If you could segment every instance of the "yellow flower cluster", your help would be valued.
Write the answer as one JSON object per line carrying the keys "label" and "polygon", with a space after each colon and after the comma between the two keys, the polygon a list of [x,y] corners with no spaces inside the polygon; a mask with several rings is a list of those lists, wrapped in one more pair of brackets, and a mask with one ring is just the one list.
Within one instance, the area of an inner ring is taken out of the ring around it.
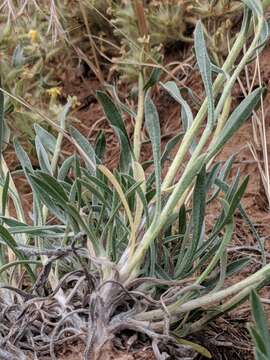
{"label": "yellow flower cluster", "polygon": [[53,87],[47,90],[46,91],[50,97],[55,98],[56,98],[56,97],[61,95],[61,88],[59,87]]}

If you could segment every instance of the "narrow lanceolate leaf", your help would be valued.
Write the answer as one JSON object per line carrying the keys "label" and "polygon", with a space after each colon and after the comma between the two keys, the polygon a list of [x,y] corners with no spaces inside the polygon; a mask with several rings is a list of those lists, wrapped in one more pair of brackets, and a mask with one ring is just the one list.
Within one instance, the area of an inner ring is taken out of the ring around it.
{"label": "narrow lanceolate leaf", "polygon": [[197,353],[202,355],[204,357],[210,359],[212,359],[212,356],[210,352],[204,347],[193,342],[189,340],[183,339],[179,337],[176,336],[178,335],[174,333],[172,334],[177,337],[176,338],[177,343],[184,345],[189,346]]}
{"label": "narrow lanceolate leaf", "polygon": [[[181,272],[183,269],[187,269],[192,263],[194,259],[194,255],[196,252],[201,238],[204,233],[205,204],[206,202],[206,168],[204,164],[200,172],[197,177],[193,193],[193,200],[192,205],[193,203],[192,214],[192,230],[193,228],[192,236],[192,240],[188,250],[183,260],[182,257],[179,257],[177,269],[177,272]],[[187,237],[189,234],[189,229],[186,235]]]}
{"label": "narrow lanceolate leaf", "polygon": [[106,206],[109,210],[110,206],[110,205],[103,195],[102,192],[98,191],[100,190],[92,184],[90,183],[92,182],[81,180],[80,178],[79,182],[80,180],[81,185],[87,189],[90,193],[90,194],[94,195],[97,199],[99,199],[102,204],[106,205]]}
{"label": "narrow lanceolate leaf", "polygon": [[224,208],[224,214],[225,214],[216,225],[213,230],[213,232],[210,237],[211,238],[215,237],[224,226],[226,224],[230,223],[237,207],[239,207],[241,199],[246,189],[248,182],[249,178],[247,175],[243,181],[229,203],[224,199],[219,199],[222,201]]}
{"label": "narrow lanceolate leaf", "polygon": [[108,179],[111,183],[116,191],[122,203],[129,221],[131,229],[131,231],[135,237],[134,224],[134,223],[131,211],[128,204],[127,199],[124,192],[123,192],[122,188],[116,178],[111,172],[111,171],[104,166],[103,165],[99,165],[98,168]]}
{"label": "narrow lanceolate leaf", "polygon": [[233,112],[227,121],[222,131],[214,143],[209,150],[207,158],[208,161],[219,152],[224,145],[242,125],[251,115],[253,110],[258,104],[260,100],[262,92],[262,89],[258,88],[245,98],[241,103]]}
{"label": "narrow lanceolate leaf", "polygon": [[231,184],[227,190],[226,192],[225,199],[226,200],[229,202],[231,201],[238,188],[239,183],[240,179],[240,171],[238,168],[236,174],[233,178]]}
{"label": "narrow lanceolate leaf", "polygon": [[68,174],[73,164],[74,160],[74,154],[69,157],[65,159],[61,166],[59,170],[58,176],[58,180],[63,181],[64,181]]}
{"label": "narrow lanceolate leaf", "polygon": [[84,172],[83,171],[83,175],[82,179],[88,181],[89,181],[94,184],[92,185],[94,186],[101,191],[106,198],[110,198],[111,199],[113,193],[111,189],[107,184],[107,183],[96,177],[90,175]]}
{"label": "narrow lanceolate leaf", "polygon": [[182,235],[186,233],[187,224],[186,211],[185,204],[183,204],[179,210],[178,219],[178,231],[180,235]]}
{"label": "narrow lanceolate leaf", "polygon": [[52,175],[52,171],[49,158],[45,148],[44,147],[38,135],[37,137],[36,135],[35,142],[36,151],[39,162],[40,169],[45,172]]}
{"label": "narrow lanceolate leaf", "polygon": [[25,56],[24,55],[24,49],[22,45],[20,44],[18,44],[15,49],[12,55],[12,66],[17,67],[21,66],[21,65],[25,64],[26,60]]}
{"label": "narrow lanceolate leaf", "polygon": [[184,99],[181,94],[179,89],[174,81],[170,81],[164,84],[162,83],[159,84],[173,97],[174,101],[175,100],[181,105],[186,115],[187,121],[187,123],[185,127],[185,131],[190,127],[193,121],[193,115],[190,107],[186,101]]}
{"label": "narrow lanceolate leaf", "polygon": [[44,148],[52,154],[54,153],[56,145],[56,138],[50,133],[38,124],[34,124],[34,127],[36,134],[39,138]]}
{"label": "narrow lanceolate leaf", "polygon": [[10,178],[9,171],[6,176],[5,181],[3,188],[2,197],[2,214],[0,215],[5,216],[5,214],[8,202],[8,198],[9,184]]}
{"label": "narrow lanceolate leaf", "polygon": [[194,36],[194,40],[195,50],[197,61],[203,81],[207,97],[208,109],[208,120],[207,125],[212,129],[214,125],[214,99],[212,85],[212,69],[210,60],[208,55],[204,37],[203,26],[200,20],[198,22],[195,29]]}
{"label": "narrow lanceolate leaf", "polygon": [[[17,257],[20,260],[26,260],[25,256],[23,254],[18,248],[17,244],[15,240],[6,228],[1,225],[0,226],[0,237],[3,241],[13,252]],[[30,267],[28,264],[25,264],[25,267],[30,276],[33,280],[35,280],[35,276]]]}
{"label": "narrow lanceolate leaf", "polygon": [[95,151],[91,144],[90,143],[78,130],[73,127],[70,128],[70,133],[72,137],[75,141],[80,150],[80,152],[83,157],[87,167],[89,170],[91,174],[95,175],[96,173],[96,156]]}
{"label": "narrow lanceolate leaf", "polygon": [[120,145],[120,170],[123,172],[128,173],[130,168],[131,160],[131,159],[133,156],[133,155],[128,138],[127,138],[121,130],[111,125],[118,138]]}
{"label": "narrow lanceolate leaf", "polygon": [[[190,107],[186,101],[185,101],[180,92],[180,91],[175,82],[171,81],[168,82],[164,84],[162,83],[159,84],[181,105],[181,120],[183,125],[183,129],[185,133],[191,126],[193,121],[193,115]],[[190,149],[191,153],[193,152],[196,146],[196,142],[194,138],[193,140]]]}
{"label": "narrow lanceolate leaf", "polygon": [[257,330],[263,340],[266,350],[266,355],[270,356],[270,335],[268,327],[267,318],[265,314],[261,303],[258,296],[255,292],[256,291],[252,291],[250,297],[253,316],[255,320]]}
{"label": "narrow lanceolate leaf", "polygon": [[128,138],[128,137],[122,117],[116,106],[107,94],[103,92],[99,91],[97,91],[97,97],[99,101],[103,108],[105,114],[110,123],[115,127],[121,130],[124,135]]}
{"label": "narrow lanceolate leaf", "polygon": [[[74,183],[76,184],[76,190],[78,206],[78,209],[80,209],[82,205],[82,189],[81,185],[79,181],[80,178],[81,180],[82,175],[80,166],[80,162],[78,157],[76,153],[74,161],[74,167],[75,175],[76,179]],[[76,198],[76,196],[74,199],[75,202]]]}
{"label": "narrow lanceolate leaf", "polygon": [[254,327],[249,327],[249,331],[254,343],[255,347],[256,360],[268,360],[269,358],[267,356],[265,344],[263,339],[260,335],[258,331],[259,330]]}
{"label": "narrow lanceolate leaf", "polygon": [[98,100],[102,106],[107,119],[118,137],[120,144],[121,149],[120,156],[120,164],[121,170],[127,172],[129,168],[131,162],[130,160],[133,155],[130,144],[128,135],[126,131],[124,123],[121,115],[117,108],[110,98],[104,92],[98,91],[97,96]]}
{"label": "narrow lanceolate leaf", "polygon": [[151,141],[153,154],[154,164],[155,169],[156,189],[157,200],[156,209],[156,217],[160,213],[161,207],[161,167],[160,162],[161,156],[160,147],[161,149],[160,134],[160,128],[159,117],[155,106],[150,98],[148,93],[145,100],[145,120],[148,133]]}
{"label": "narrow lanceolate leaf", "polygon": [[146,91],[151,87],[155,85],[159,80],[161,73],[161,69],[159,68],[154,68],[152,71],[148,80],[144,87],[144,91]]}
{"label": "narrow lanceolate leaf", "polygon": [[95,151],[97,158],[97,159],[101,160],[99,162],[103,159],[105,153],[106,147],[106,140],[105,135],[103,130],[101,130],[98,134],[97,138],[96,139],[95,147]]}
{"label": "narrow lanceolate leaf", "polygon": [[263,49],[267,42],[269,38],[270,34],[270,22],[265,19],[264,19],[261,33],[260,38],[258,42],[258,44],[255,50],[257,50],[257,54]]}
{"label": "narrow lanceolate leaf", "polygon": [[[19,224],[20,225],[13,227],[9,227],[8,231],[12,234],[18,234],[23,233],[41,236],[42,235],[55,235],[53,234],[59,235],[63,235],[65,230],[65,226],[56,225],[36,226],[29,226],[27,225],[23,226]],[[5,217],[1,219],[5,220]]]}
{"label": "narrow lanceolate leaf", "polygon": [[242,197],[247,187],[249,179],[248,175],[243,181],[233,196],[231,200],[229,210],[227,216],[227,220],[230,221],[230,219],[233,215],[234,214],[236,209],[239,205]]}
{"label": "narrow lanceolate leaf", "polygon": [[268,355],[264,355],[259,349],[256,349],[255,352],[255,359],[258,360],[268,360],[269,358],[269,356]]}
{"label": "narrow lanceolate leaf", "polygon": [[31,173],[30,177],[32,181],[33,181],[41,187],[45,193],[46,193],[55,201],[59,204],[64,207],[67,202],[68,202],[68,198],[65,192],[63,187],[60,184],[55,178],[43,172],[39,171],[32,175]]}
{"label": "narrow lanceolate leaf", "polygon": [[180,141],[183,138],[184,134],[183,132],[176,135],[166,143],[165,147],[161,156],[161,164],[163,164],[168,158],[171,152],[174,148]]}
{"label": "narrow lanceolate leaf", "polygon": [[196,281],[197,284],[201,284],[208,276],[214,269],[216,265],[220,259],[229,243],[231,241],[233,233],[233,223],[231,222],[226,225],[225,229],[225,233],[219,247],[215,253],[215,254],[206,268]]}
{"label": "narrow lanceolate leaf", "polygon": [[206,175],[206,193],[215,185],[215,181],[218,177],[219,171],[220,173],[221,165],[218,161],[217,163],[213,165],[211,169]]}
{"label": "narrow lanceolate leaf", "polygon": [[32,165],[30,160],[27,154],[20,144],[16,138],[14,140],[14,146],[17,157],[18,158],[23,169],[25,172],[25,169],[29,170],[31,173],[33,170]]}
{"label": "narrow lanceolate leaf", "polygon": [[[65,223],[66,221],[66,216],[65,212],[60,209],[58,203],[59,205],[59,201],[55,201],[49,194],[50,194],[50,190],[48,190],[48,188],[44,189],[29,172],[28,177],[28,178],[32,188],[36,195],[36,199],[39,204],[44,204],[48,210],[58,218],[61,222]],[[66,205],[61,204],[63,209]]]}

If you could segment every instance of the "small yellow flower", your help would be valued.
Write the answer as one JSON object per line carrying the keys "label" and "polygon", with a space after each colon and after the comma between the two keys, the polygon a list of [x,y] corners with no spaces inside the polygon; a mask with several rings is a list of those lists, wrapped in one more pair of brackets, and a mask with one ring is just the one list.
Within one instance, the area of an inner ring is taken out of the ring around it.
{"label": "small yellow flower", "polygon": [[37,43],[38,39],[38,32],[35,30],[31,29],[28,34],[28,35],[30,38],[32,43]]}
{"label": "small yellow flower", "polygon": [[82,104],[78,101],[77,96],[72,96],[71,99],[71,105],[72,109],[74,109]]}
{"label": "small yellow flower", "polygon": [[50,97],[55,98],[60,95],[61,95],[61,88],[59,87],[53,87],[47,90],[46,91]]}

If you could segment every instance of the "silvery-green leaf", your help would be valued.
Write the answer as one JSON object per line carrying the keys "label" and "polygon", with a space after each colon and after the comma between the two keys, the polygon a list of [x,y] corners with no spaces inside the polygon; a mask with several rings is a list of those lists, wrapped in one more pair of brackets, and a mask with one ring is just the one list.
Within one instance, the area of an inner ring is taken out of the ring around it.
{"label": "silvery-green leaf", "polygon": [[70,134],[82,151],[82,154],[87,167],[91,174],[96,174],[96,156],[95,151],[91,144],[90,143],[78,130],[71,126],[70,130]]}
{"label": "silvery-green leaf", "polygon": [[56,138],[50,133],[38,124],[36,123],[35,122],[34,127],[35,131],[39,138],[44,148],[52,154],[54,153],[56,145]]}
{"label": "silvery-green leaf", "polygon": [[263,22],[263,26],[260,38],[257,46],[255,50],[258,52],[260,52],[264,47],[269,39],[270,33],[270,28],[269,30],[270,25],[270,21],[264,20]]}
{"label": "silvery-green leaf", "polygon": [[[159,84],[181,105],[181,118],[183,125],[183,129],[185,132],[191,127],[193,120],[193,115],[191,109],[188,104],[184,99],[181,94],[180,91],[175,82],[171,81],[168,82],[164,84],[162,83]],[[196,142],[194,138],[193,140],[190,149],[191,153],[193,152],[196,146]]]}
{"label": "silvery-green leaf", "polygon": [[197,61],[203,81],[206,94],[207,98],[208,108],[208,121],[207,123],[211,130],[213,128],[215,120],[214,109],[215,109],[214,104],[214,99],[212,85],[212,74],[211,63],[208,55],[204,37],[203,25],[202,25],[201,21],[198,21],[195,29],[194,36],[194,42],[196,57]]}
{"label": "silvery-green leaf", "polygon": [[268,355],[270,355],[270,335],[266,317],[262,306],[257,295],[254,291],[252,291],[251,296],[251,303],[253,315],[259,332],[263,339],[267,352]]}
{"label": "silvery-green leaf", "polygon": [[6,175],[4,184],[2,194],[2,211],[2,215],[5,216],[6,209],[8,204],[8,196],[9,188],[10,176],[9,171]]}
{"label": "silvery-green leaf", "polygon": [[151,141],[153,154],[155,172],[156,186],[157,203],[156,208],[156,216],[158,215],[161,209],[161,168],[160,164],[161,152],[160,131],[160,127],[159,118],[156,108],[148,93],[145,99],[145,121],[148,133]]}
{"label": "silvery-green leaf", "polygon": [[265,344],[263,339],[259,333],[259,329],[258,329],[253,326],[249,326],[249,330],[250,334],[255,346],[255,360],[268,360],[268,355],[267,357],[266,351]]}
{"label": "silvery-green leaf", "polygon": [[22,147],[16,138],[14,140],[14,146],[17,157],[19,160],[23,169],[28,169],[29,171],[33,171],[32,165],[30,160],[26,152]]}
{"label": "silvery-green leaf", "polygon": [[36,136],[35,141],[36,151],[39,162],[40,169],[45,172],[51,175],[52,175],[52,171],[49,158],[47,153],[39,137],[40,136]]}
{"label": "silvery-green leaf", "polygon": [[103,130],[100,130],[98,134],[96,140],[95,147],[95,151],[97,158],[98,162],[100,163],[104,156],[106,148],[106,140],[105,135]]}
{"label": "silvery-green leaf", "polygon": [[161,75],[161,69],[159,68],[154,68],[151,73],[149,78],[144,87],[144,91],[148,91],[147,90],[158,82]]}
{"label": "silvery-green leaf", "polygon": [[64,181],[70,170],[74,161],[74,154],[69,157],[65,159],[59,170],[58,176],[58,180],[63,181]]}
{"label": "silvery-green leaf", "polygon": [[97,90],[97,96],[98,100],[102,106],[104,112],[111,126],[114,130],[119,140],[120,144],[120,166],[122,171],[128,172],[133,154],[130,144],[129,138],[126,129],[121,115],[118,109],[111,99],[107,95],[106,93]]}
{"label": "silvery-green leaf", "polygon": [[19,66],[24,65],[26,60],[26,59],[24,55],[24,50],[21,44],[18,44],[15,49],[12,56],[12,65],[16,67]]}
{"label": "silvery-green leaf", "polygon": [[[18,249],[18,245],[16,241],[6,228],[4,226],[0,225],[0,237],[7,246],[11,249],[18,259],[22,260],[26,260],[26,258],[22,252]],[[36,277],[33,272],[31,268],[28,264],[25,264],[25,267],[31,279],[35,281]]]}
{"label": "silvery-green leaf", "polygon": [[160,84],[181,106],[186,114],[187,120],[186,130],[190,127],[193,121],[193,115],[191,110],[188,104],[184,99],[181,94],[179,89],[174,81],[170,81],[166,83],[165,84],[161,83]]}

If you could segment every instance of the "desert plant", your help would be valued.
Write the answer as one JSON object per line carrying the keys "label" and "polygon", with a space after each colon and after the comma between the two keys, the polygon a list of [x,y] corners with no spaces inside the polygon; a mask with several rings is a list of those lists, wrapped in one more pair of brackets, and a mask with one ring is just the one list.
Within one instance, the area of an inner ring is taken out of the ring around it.
{"label": "desert plant", "polygon": [[[89,10],[89,23],[96,29],[98,20],[106,25],[102,27],[113,29],[116,41],[120,41],[121,47],[120,57],[118,51],[113,60],[117,69],[120,73],[123,80],[130,82],[136,80],[137,72],[141,63],[149,63],[155,65],[161,64],[165,48],[171,46],[180,41],[184,44],[189,44],[193,43],[193,39],[189,34],[199,19],[208,20],[208,25],[204,30],[207,35],[207,44],[211,54],[215,61],[218,65],[222,64],[223,55],[227,55],[228,39],[227,34],[229,34],[234,22],[233,20],[237,14],[241,16],[242,10],[241,2],[235,1],[212,1],[206,0],[198,1],[194,0],[150,1],[145,4],[142,0],[107,2],[110,10],[106,12],[102,11],[102,7],[96,8],[96,1],[88,0],[84,4]],[[105,36],[107,31],[102,31]],[[97,15],[91,17],[93,13]],[[95,29],[92,33],[96,34]]]}
{"label": "desert plant", "polygon": [[[63,37],[70,42],[78,44],[79,48],[88,55],[90,45],[90,55],[88,59],[94,72],[99,78],[100,70],[99,62],[105,57],[106,61],[112,61],[114,67],[125,81],[131,82],[137,79],[137,71],[139,64],[143,62],[155,65],[161,65],[164,49],[180,41],[189,44],[193,42],[191,32],[198,19],[208,20],[204,30],[207,34],[207,44],[214,59],[218,65],[222,64],[223,56],[227,54],[228,42],[228,37],[236,15],[241,16],[242,12],[242,7],[239,1],[182,0],[164,1],[153,0],[146,2],[140,0],[128,1],[122,0],[114,1],[110,0],[58,1],[54,0],[35,2],[25,0],[23,5],[19,2],[1,0],[0,8],[4,10],[8,20],[8,27],[16,19],[17,34],[21,32],[20,22],[24,17],[29,23],[29,17],[39,18],[42,30],[49,30],[52,39],[48,40],[48,45],[45,54],[49,53],[50,42]],[[13,41],[18,41],[18,36],[13,33]],[[98,63],[96,55],[97,50],[101,55]],[[25,76],[31,76],[30,70]],[[144,25],[142,30],[141,26],[143,18]],[[43,64],[39,62],[35,68]],[[58,48],[63,48],[63,42]],[[44,32],[40,31],[39,33],[43,36]],[[145,41],[148,45],[146,50]],[[90,37],[90,42],[86,40]]]}
{"label": "desert plant", "polygon": [[266,313],[264,311],[259,297],[254,290],[251,292],[250,299],[252,312],[255,324],[249,326],[249,330],[255,346],[255,354],[256,360],[265,360],[270,358],[270,336]]}
{"label": "desert plant", "polygon": [[[57,43],[48,28],[50,25],[50,19],[47,13],[50,10],[44,5],[42,11],[31,2],[24,2],[25,7],[20,7],[20,2],[15,3],[4,1],[0,8],[7,11],[14,8],[14,12],[10,14],[1,13],[0,24],[0,49],[1,65],[0,69],[1,85],[11,96],[5,98],[5,119],[10,128],[19,134],[29,138],[33,137],[33,123],[38,121],[42,122],[41,118],[31,110],[32,106],[41,109],[46,108],[46,112],[57,124],[57,117],[62,104],[58,101],[61,94],[61,87],[59,81],[59,75],[62,71],[57,64],[60,54],[67,53],[68,48],[65,42],[65,38],[58,36]],[[14,97],[28,104],[28,109],[20,104]],[[10,3],[9,7],[6,6]]]}
{"label": "desert plant", "polygon": [[[57,139],[37,124],[35,143],[40,169],[33,168],[26,152],[15,138],[14,145],[22,170],[32,189],[33,197],[31,221],[28,225],[17,191],[2,157],[1,222],[0,231],[2,252],[0,272],[2,285],[0,307],[3,317],[0,336],[1,350],[6,357],[23,357],[29,351],[40,357],[49,352],[52,359],[56,358],[55,347],[68,339],[81,338],[85,341],[85,359],[99,359],[105,346],[110,346],[115,336],[127,329],[144,334],[151,340],[156,359],[163,359],[167,352],[179,357],[193,358],[193,349],[203,351],[190,342],[188,347],[182,338],[200,329],[212,320],[228,311],[246,299],[253,288],[259,289],[270,280],[270,265],[266,265],[245,279],[226,288],[225,280],[247,264],[248,259],[229,261],[226,249],[233,235],[235,210],[241,207],[240,201],[249,179],[240,180],[239,172],[229,184],[227,177],[234,158],[229,159],[223,166],[212,162],[224,145],[250,116],[261,99],[262,88],[254,89],[230,114],[226,110],[226,101],[238,76],[259,47],[263,46],[269,36],[261,1],[243,0],[245,7],[242,28],[221,70],[211,64],[206,48],[202,22],[197,23],[194,35],[196,58],[205,88],[205,99],[194,119],[192,111],[174,82],[159,83],[182,107],[183,132],[175,136],[161,153],[160,128],[158,114],[151,97],[151,85],[159,80],[155,71],[147,81],[143,66],[140,70],[138,106],[136,113],[119,102],[115,104],[106,92],[98,91],[97,97],[109,122],[119,138],[120,152],[119,167],[112,172],[102,164],[106,140],[101,132],[94,147],[73,127],[66,131],[65,112],[61,118],[61,127]],[[140,161],[142,141],[141,134],[144,119],[153,152],[153,171]],[[78,150],[60,165],[59,158],[63,137],[67,137]],[[121,114],[123,110],[135,117],[133,145],[128,137]],[[213,201],[219,201],[221,210],[214,224],[207,224],[206,207]],[[9,216],[8,198],[13,200],[18,218]],[[166,161],[170,160],[174,147],[176,151],[164,179],[161,174]],[[250,45],[237,64],[235,62],[252,33]],[[1,117],[3,117],[3,93],[1,93]],[[213,84],[212,72],[219,72]],[[14,279],[24,285],[15,286]],[[202,135],[197,136],[202,127]]]}

